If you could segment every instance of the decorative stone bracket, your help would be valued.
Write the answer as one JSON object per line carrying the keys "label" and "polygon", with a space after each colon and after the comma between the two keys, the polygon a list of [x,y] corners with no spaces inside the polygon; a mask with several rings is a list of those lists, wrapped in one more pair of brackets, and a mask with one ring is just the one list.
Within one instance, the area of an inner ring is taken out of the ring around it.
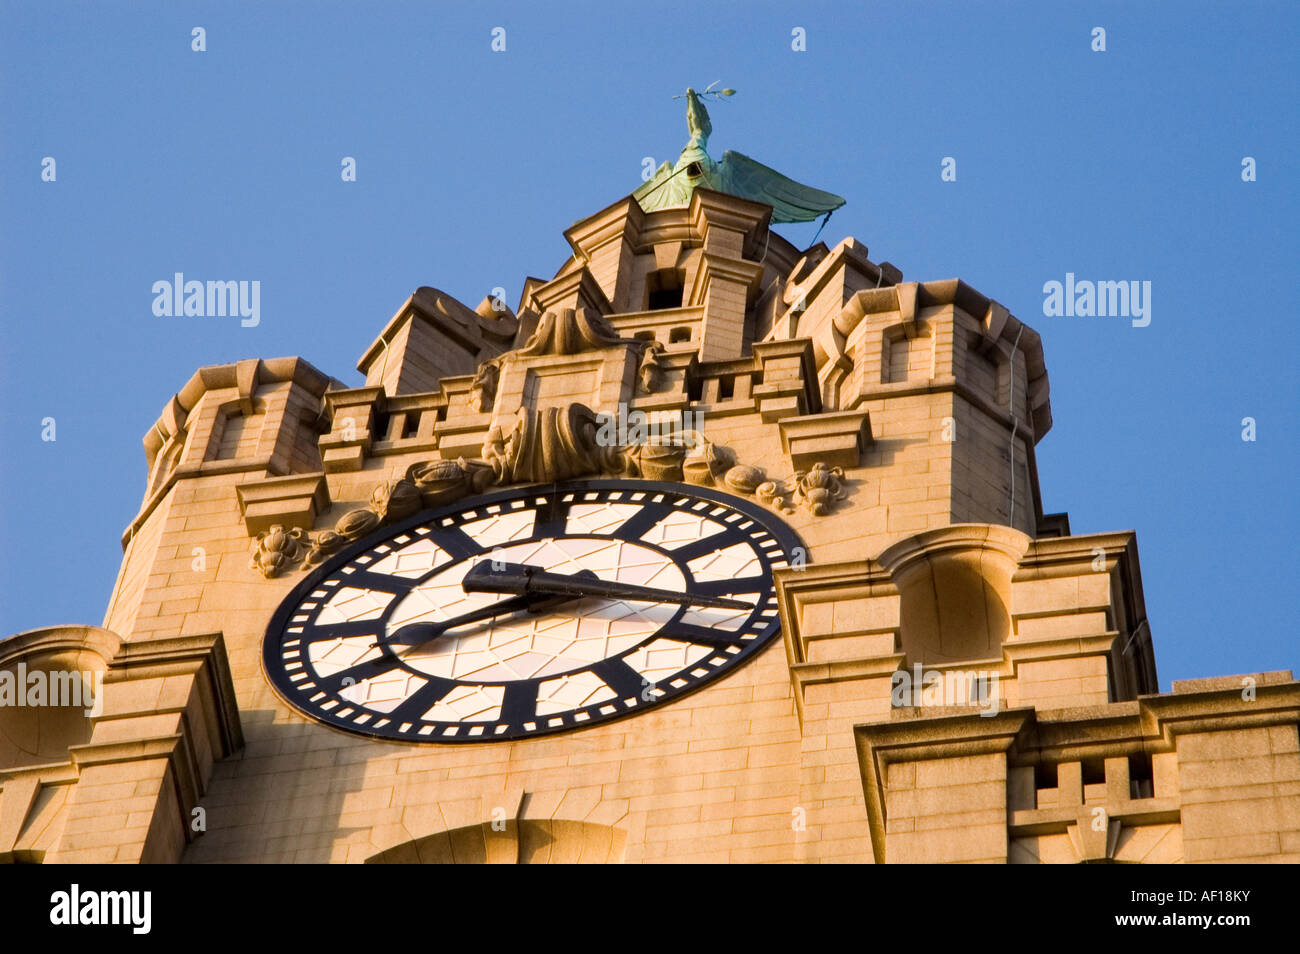
{"label": "decorative stone bracket", "polygon": [[864,451],[873,443],[869,415],[866,409],[784,418],[779,424],[783,446],[796,468],[807,468],[819,461],[832,466],[856,468]]}
{"label": "decorative stone bracket", "polygon": [[243,484],[237,486],[237,494],[246,529],[251,536],[268,531],[275,525],[288,528],[310,529],[316,517],[330,507],[328,484],[323,473],[272,478]]}

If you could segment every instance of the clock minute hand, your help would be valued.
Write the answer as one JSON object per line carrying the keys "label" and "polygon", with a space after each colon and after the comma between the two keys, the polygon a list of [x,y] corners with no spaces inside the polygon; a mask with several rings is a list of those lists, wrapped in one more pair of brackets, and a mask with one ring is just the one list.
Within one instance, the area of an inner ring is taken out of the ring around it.
{"label": "clock minute hand", "polygon": [[571,598],[596,597],[721,608],[752,610],[754,605],[743,601],[647,587],[600,579],[590,571],[573,574],[552,573],[534,565],[499,563],[494,567],[492,561],[482,561],[465,575],[462,586],[468,592],[489,592],[525,595],[542,594]]}

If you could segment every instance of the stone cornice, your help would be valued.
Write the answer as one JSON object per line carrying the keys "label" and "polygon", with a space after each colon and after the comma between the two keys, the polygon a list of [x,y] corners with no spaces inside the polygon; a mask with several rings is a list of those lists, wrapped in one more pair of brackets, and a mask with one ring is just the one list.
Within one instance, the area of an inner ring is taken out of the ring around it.
{"label": "stone cornice", "polygon": [[102,660],[105,668],[118,653],[122,645],[122,640],[116,633],[100,627],[81,624],[69,624],[30,630],[0,640],[0,667],[7,667],[38,656],[57,653],[91,651]]}
{"label": "stone cornice", "polygon": [[214,748],[216,757],[223,757],[243,747],[242,730],[229,662],[221,632],[168,637],[137,642],[124,643],[105,678],[107,684],[133,679],[193,674],[202,680],[202,687],[212,702],[215,724],[208,727],[220,744]]}
{"label": "stone cornice", "polygon": [[688,209],[689,219],[701,241],[706,241],[709,227],[717,227],[741,233],[743,237],[742,254],[746,259],[757,259],[761,253],[760,239],[768,235],[772,210],[769,205],[706,189],[695,189]]}
{"label": "stone cornice", "polygon": [[608,243],[621,237],[635,245],[643,223],[647,216],[636,201],[629,195],[570,226],[563,234],[578,259],[585,261],[589,260],[593,252]]}
{"label": "stone cornice", "polygon": [[[167,442],[184,439],[189,416],[206,393],[216,390],[231,389],[236,391],[242,414],[251,412],[253,394],[262,385],[291,382],[303,388],[311,397],[320,398],[331,388],[343,388],[343,383],[318,370],[299,356],[266,360],[252,359],[221,365],[206,366],[197,370],[182,388],[167,403],[158,418],[143,438],[148,470],[152,473],[157,456]],[[140,522],[165,493],[166,485],[150,496],[133,523]]]}
{"label": "stone cornice", "polygon": [[1091,563],[1096,557],[1096,550],[1102,549],[1109,566],[1123,559],[1136,559],[1136,534],[1131,529],[1061,537],[1049,537],[1032,540],[1015,579],[1043,579],[1075,574],[1080,566]]}
{"label": "stone cornice", "polygon": [[377,385],[344,389],[340,389],[327,393],[324,400],[327,415],[332,416],[339,413],[342,409],[363,406],[376,405],[378,410],[382,411],[385,392],[383,385]]}
{"label": "stone cornice", "polygon": [[687,307],[697,307],[703,304],[715,279],[730,280],[745,286],[748,295],[752,296],[759,288],[763,273],[763,268],[761,264],[744,259],[735,259],[709,252],[702,252],[695,276],[695,281],[689,292],[686,302]]}
{"label": "stone cornice", "polygon": [[[1273,682],[1260,680],[1253,699],[1244,699],[1239,688],[1144,696],[1133,701],[1062,710],[1009,709],[994,715],[931,715],[932,710],[899,710],[892,721],[856,725],[854,730],[876,860],[883,863],[887,818],[883,807],[887,768],[892,763],[1005,752],[1010,766],[1049,764],[1143,752],[1174,751],[1176,736],[1187,733],[1225,731],[1249,727],[1294,726],[1300,721],[1300,681]],[[1018,828],[1067,823],[1060,811],[1017,811],[1008,821]],[[1167,814],[1171,806],[1162,801],[1145,800],[1124,804],[1128,813]]]}
{"label": "stone cornice", "polygon": [[921,309],[950,306],[958,308],[979,322],[988,347],[994,342],[1004,342],[1008,348],[1014,345],[1024,358],[1027,377],[1027,399],[1035,440],[1040,439],[1051,429],[1050,392],[1041,338],[1036,331],[1013,316],[998,302],[985,296],[958,278],[860,290],[851,297],[834,320],[835,330],[845,337],[867,316],[897,312],[905,325],[915,320]]}
{"label": "stone cornice", "polygon": [[612,312],[613,306],[589,270],[584,267],[558,277],[547,283],[530,288],[522,307],[543,314],[563,305],[571,295],[576,297],[573,307],[591,309],[604,316]]}
{"label": "stone cornice", "polygon": [[897,542],[880,553],[876,560],[895,576],[912,562],[928,559],[940,554],[952,551],[966,552],[973,548],[995,550],[1009,560],[1019,562],[1031,540],[1023,533],[1008,526],[989,524],[964,523],[952,525],[918,533]]}
{"label": "stone cornice", "polygon": [[363,374],[367,374],[372,364],[383,357],[395,337],[408,320],[420,320],[437,328],[438,332],[472,354],[483,357],[485,349],[493,353],[498,349],[486,347],[488,334],[495,338],[498,347],[513,337],[517,329],[517,322],[508,313],[496,320],[501,322],[499,331],[493,332],[493,323],[450,295],[436,288],[422,286],[409,296],[360,358],[356,367]]}
{"label": "stone cornice", "polygon": [[899,714],[894,721],[854,726],[854,734],[862,778],[875,863],[885,864],[887,814],[884,802],[888,766],[893,763],[1002,753],[1011,749],[1017,738],[1033,720],[1033,709],[1002,710],[996,715],[965,714],[930,717],[913,715],[910,710],[895,710]]}
{"label": "stone cornice", "polygon": [[[817,298],[841,268],[854,270],[865,279],[876,283],[877,288],[858,292],[845,303],[842,315],[835,319],[837,330],[843,320],[848,322],[849,329],[862,318],[867,308],[863,302],[897,305],[897,296],[891,287],[902,281],[902,273],[889,263],[874,264],[869,260],[867,247],[850,236],[843,239],[829,253],[823,243],[805,252],[805,257],[793,267],[806,274],[797,275],[791,272],[783,301],[793,306],[801,296],[807,303]],[[819,253],[823,256],[809,269],[805,263]],[[877,310],[894,311],[898,307],[885,307]]]}

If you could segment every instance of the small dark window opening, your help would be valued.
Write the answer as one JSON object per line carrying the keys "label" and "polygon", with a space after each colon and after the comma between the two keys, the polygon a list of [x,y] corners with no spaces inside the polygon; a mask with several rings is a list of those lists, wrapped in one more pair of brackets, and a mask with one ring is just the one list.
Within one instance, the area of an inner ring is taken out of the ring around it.
{"label": "small dark window opening", "polygon": [[439,422],[445,421],[447,416],[447,405],[443,405],[438,407],[436,413],[435,420]]}
{"label": "small dark window opening", "polygon": [[373,433],[378,440],[390,440],[389,431],[391,422],[390,415],[385,413],[384,414],[376,413],[374,416],[374,428]]}
{"label": "small dark window opening", "polygon": [[661,310],[677,308],[681,307],[683,291],[680,287],[675,289],[663,289],[651,291],[649,295],[649,310]]}
{"label": "small dark window opening", "polygon": [[671,330],[670,335],[670,343],[678,343],[689,342],[693,336],[690,327],[679,327]]}
{"label": "small dark window opening", "polygon": [[703,170],[701,164],[698,162],[691,162],[686,169],[687,177],[696,178],[703,174]]}
{"label": "small dark window opening", "polygon": [[688,380],[687,393],[689,402],[697,402],[702,399],[703,387],[703,379],[697,377]]}
{"label": "small dark window opening", "polygon": [[1105,784],[1104,760],[1100,759],[1084,759],[1082,762],[1082,781],[1083,785]]}
{"label": "small dark window opening", "polygon": [[411,438],[416,437],[420,419],[420,412],[408,412],[405,416],[402,438]]}
{"label": "small dark window opening", "polygon": [[1035,789],[1053,789],[1058,787],[1058,766],[1054,763],[1039,763],[1035,768]]}
{"label": "small dark window opening", "polygon": [[684,276],[676,269],[663,269],[647,274],[647,310],[661,310],[681,307],[683,302],[683,290]]}
{"label": "small dark window opening", "polygon": [[1152,760],[1146,752],[1129,755],[1130,797],[1134,799],[1153,798],[1154,794]]}
{"label": "small dark window opening", "polygon": [[718,397],[719,401],[725,401],[730,400],[734,397],[735,385],[735,375],[727,375],[719,378]]}

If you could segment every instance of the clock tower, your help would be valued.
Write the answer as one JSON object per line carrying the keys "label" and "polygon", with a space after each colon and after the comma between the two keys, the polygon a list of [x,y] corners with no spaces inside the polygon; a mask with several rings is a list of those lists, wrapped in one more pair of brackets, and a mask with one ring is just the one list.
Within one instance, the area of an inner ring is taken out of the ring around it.
{"label": "clock tower", "polygon": [[1004,862],[1300,860],[1300,685],[1284,672],[1179,682],[1159,693],[1134,532],[1072,533],[1067,515],[1043,513],[1034,450],[1053,424],[1041,336],[1001,304],[958,279],[911,281],[851,237],[798,250],[772,224],[826,218],[844,199],[800,184],[737,152],[709,157],[707,95],[687,91],[689,142],[677,163],[563,233],[573,251],[549,278],[527,278],[515,307],[490,295],[474,307],[430,286],[415,289],[359,357],[363,384],[350,387],[300,358],[254,359],[200,369],[168,400],[143,440],[149,475],[103,625],[44,628],[0,641],[0,670],[103,680],[95,707],[0,707],[0,859],[53,862]]}

